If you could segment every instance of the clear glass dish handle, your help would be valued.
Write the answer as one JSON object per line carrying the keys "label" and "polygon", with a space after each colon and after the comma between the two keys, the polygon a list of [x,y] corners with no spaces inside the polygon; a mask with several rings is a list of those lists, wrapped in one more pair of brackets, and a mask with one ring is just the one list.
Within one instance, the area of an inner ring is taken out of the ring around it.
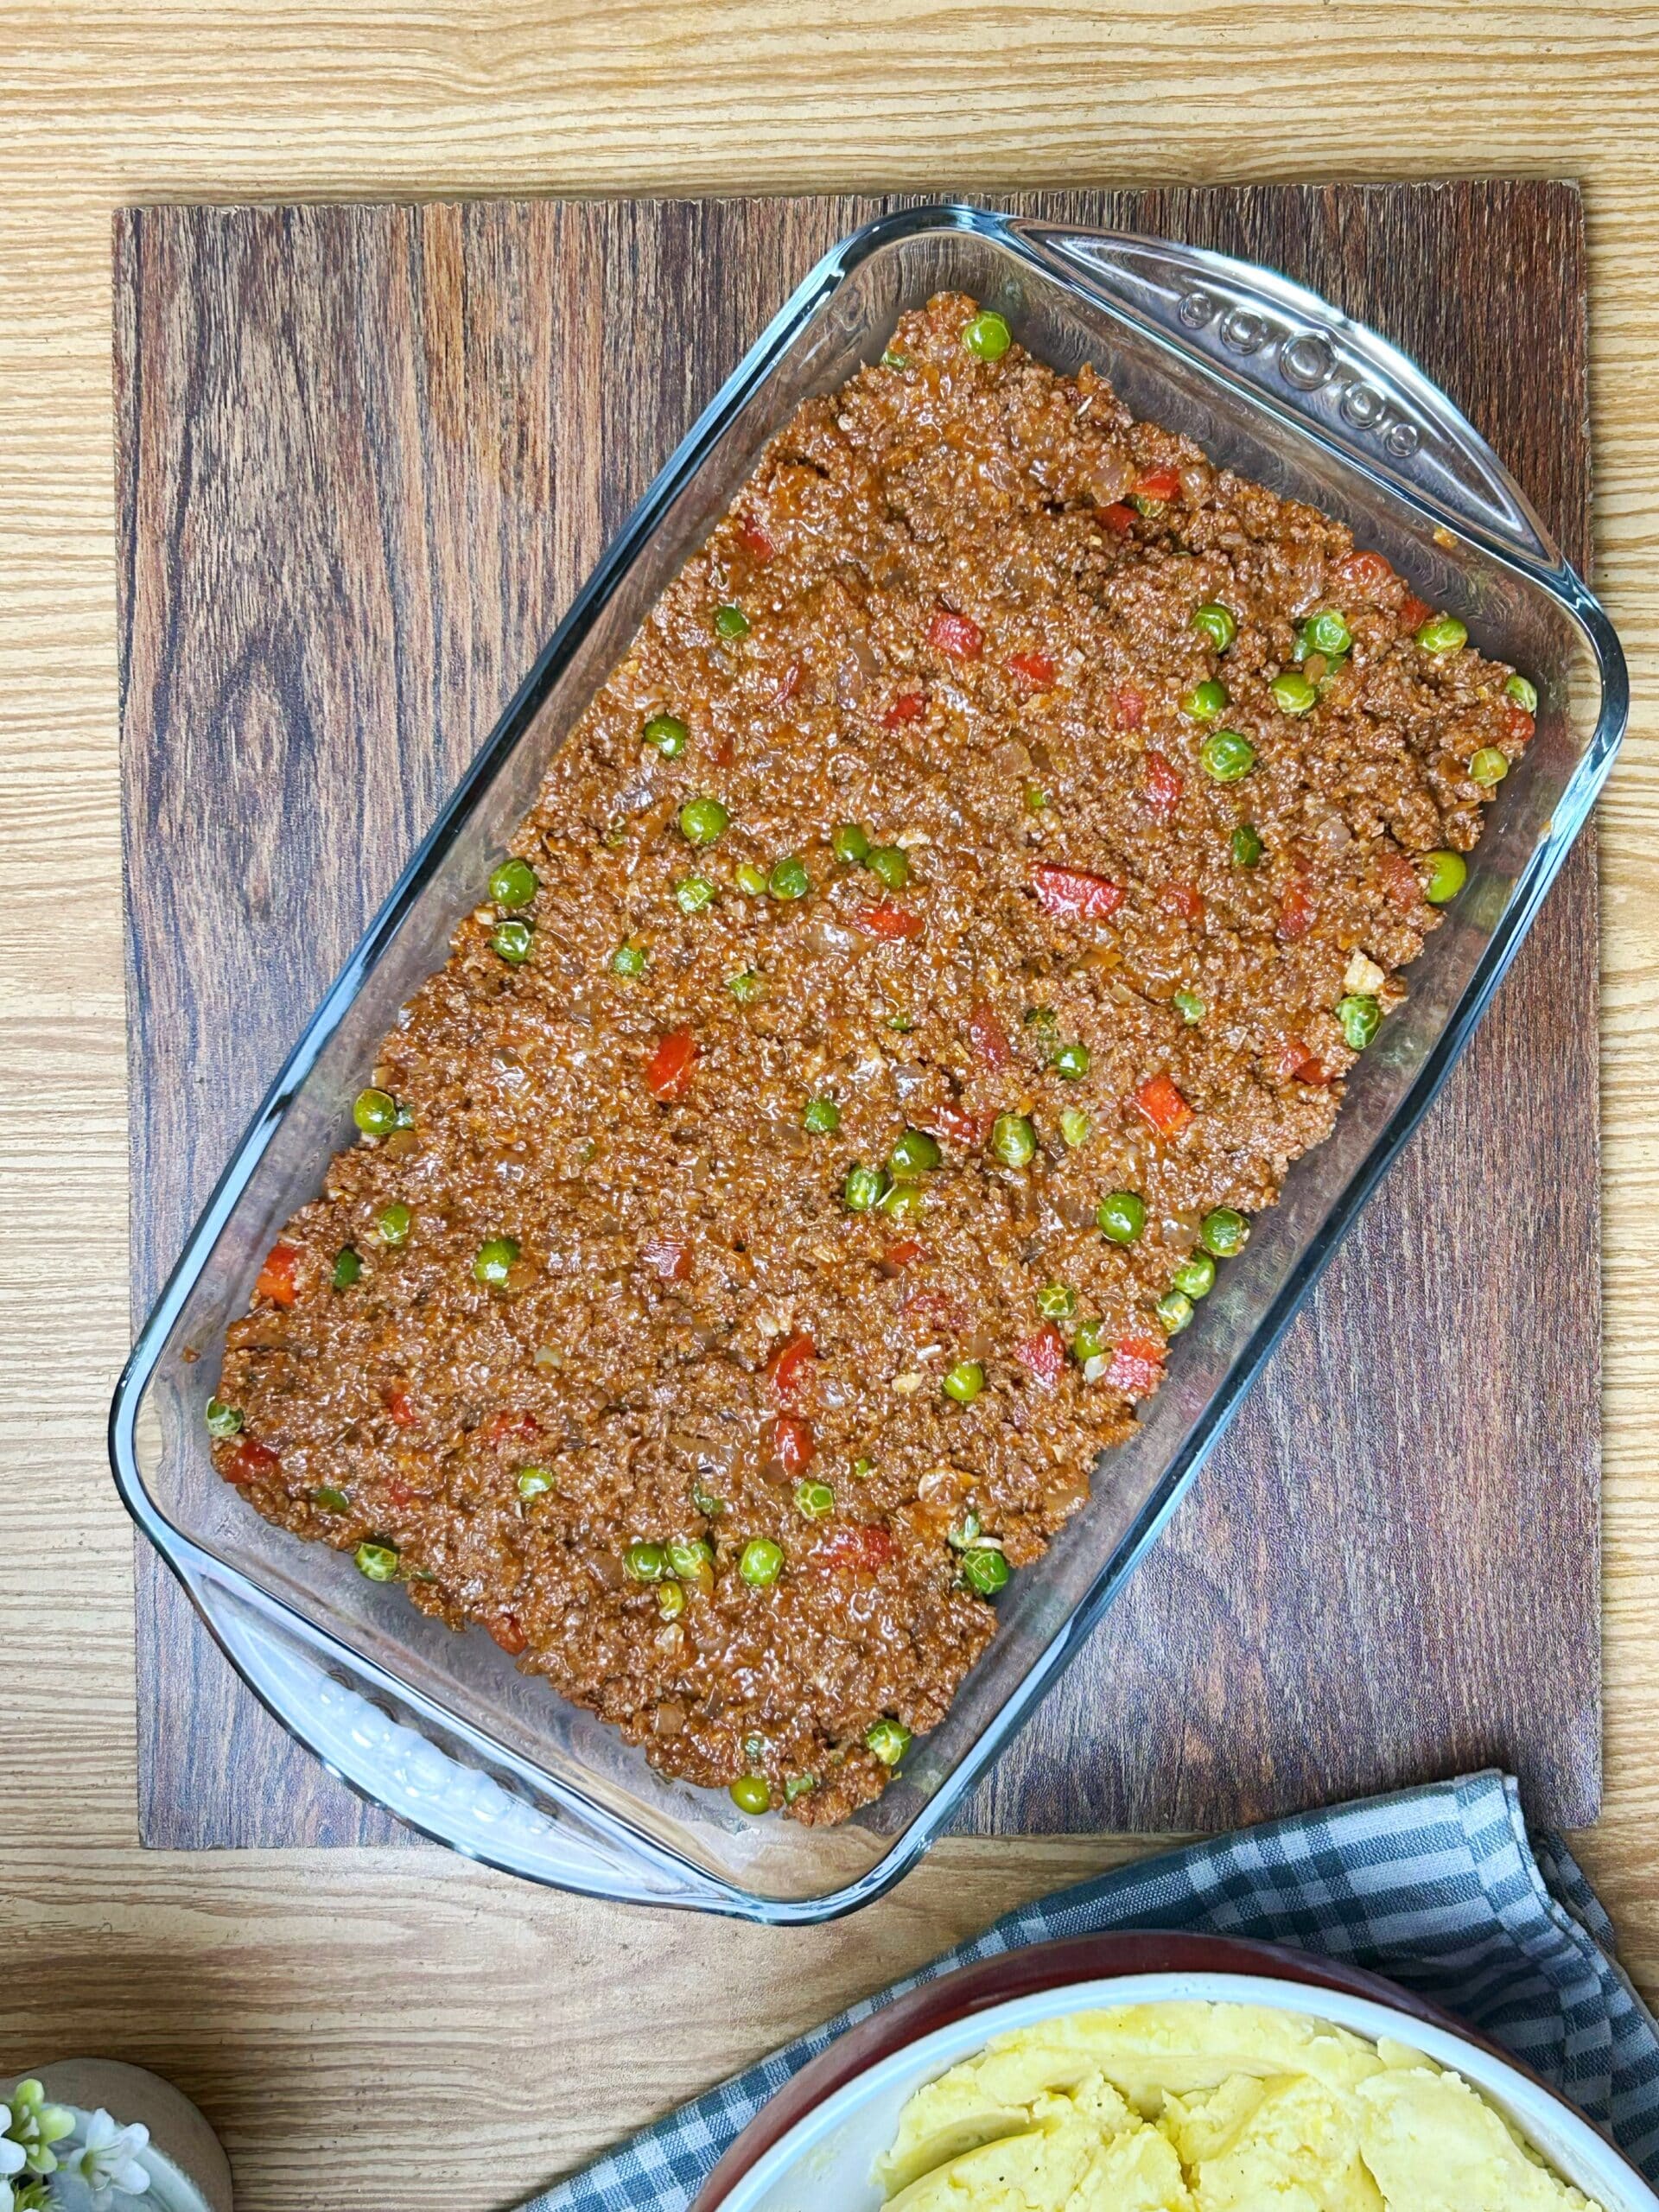
{"label": "clear glass dish handle", "polygon": [[1310,430],[1353,464],[1382,479],[1488,545],[1553,575],[1564,569],[1562,558],[1524,494],[1478,432],[1402,353],[1310,290],[1286,278],[1217,253],[1125,233],[1077,232],[1020,220],[1012,225],[1032,251],[1107,303]]}

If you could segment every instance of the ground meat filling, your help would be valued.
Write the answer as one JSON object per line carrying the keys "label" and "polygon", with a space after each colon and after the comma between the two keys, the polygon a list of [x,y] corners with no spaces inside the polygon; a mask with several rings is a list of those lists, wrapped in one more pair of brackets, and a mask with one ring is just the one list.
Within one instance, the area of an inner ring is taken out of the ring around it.
{"label": "ground meat filling", "polygon": [[838,1821],[881,1790],[911,1736],[935,1726],[995,1629],[995,1593],[1083,1503],[1095,1453],[1124,1439],[1179,1329],[1297,1156],[1330,1130],[1346,1071],[1404,991],[1397,977],[1460,882],[1485,798],[1530,735],[1533,695],[1335,522],[1210,465],[1193,443],[1128,415],[1098,375],[1056,376],[962,296],[906,315],[883,361],[798,413],[583,717],[449,957],[406,1007],[357,1109],[361,1136],[284,1231],[229,1343],[211,1419],[219,1471],[272,1521],[340,1548],[457,1630],[473,1623],[676,1776],[810,1822]]}

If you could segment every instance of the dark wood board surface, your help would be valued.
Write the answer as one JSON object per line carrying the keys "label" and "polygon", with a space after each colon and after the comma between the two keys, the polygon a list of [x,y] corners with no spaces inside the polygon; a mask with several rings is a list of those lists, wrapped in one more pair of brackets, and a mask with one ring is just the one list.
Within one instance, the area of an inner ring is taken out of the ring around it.
{"label": "dark wood board surface", "polygon": [[[116,218],[115,308],[121,671],[131,1052],[133,1318],[141,1319],[268,1077],[575,588],[697,409],[816,257],[889,200],[846,198],[721,202],[138,209]],[[1519,1772],[1533,1816],[1567,1826],[1593,1818],[1599,1794],[1599,1302],[1595,864],[1583,840],[1466,1060],[1366,1214],[1151,1559],[972,1805],[963,1825],[993,1832],[1213,1827],[1496,1761]],[[1507,459],[1573,559],[1587,560],[1590,485],[1582,207],[1569,184],[1465,184],[1008,194],[1005,207],[1210,244],[1284,269],[1397,340],[1450,390]],[[386,1841],[403,1832],[331,1781],[245,1694],[143,1542],[137,1564],[141,1821],[146,1842],[179,1847]]]}

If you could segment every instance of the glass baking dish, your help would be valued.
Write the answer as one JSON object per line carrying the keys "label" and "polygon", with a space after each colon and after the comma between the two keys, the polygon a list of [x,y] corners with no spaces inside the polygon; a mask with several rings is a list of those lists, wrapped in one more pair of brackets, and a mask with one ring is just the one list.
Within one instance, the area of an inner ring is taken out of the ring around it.
{"label": "glass baking dish", "polygon": [[[118,1490],[245,1678],[291,1731],[352,1784],[439,1841],[524,1876],[598,1895],[788,1922],[823,1920],[875,1897],[912,1865],[1087,1635],[1192,1478],[1363,1200],[1442,1083],[1515,952],[1605,777],[1627,717],[1626,671],[1614,632],[1492,453],[1448,401],[1390,346],[1275,273],[1176,245],[940,205],[882,218],[852,235],[815,269],[723,385],[602,559],[316,1014],[251,1124],[137,1342],[113,1400],[110,1444]],[[885,1796],[842,1828],[818,1832],[740,1815],[725,1797],[659,1777],[607,1727],[522,1675],[484,1633],[456,1636],[356,1573],[349,1559],[269,1526],[216,1477],[203,1427],[226,1324],[244,1311],[264,1250],[351,1132],[351,1103],[404,1000],[446,957],[451,930],[535,796],[548,762],[645,616],[797,406],[880,356],[897,315],[942,289],[962,289],[1002,314],[1033,354],[1066,372],[1092,360],[1135,410],[1193,435],[1214,460],[1344,518],[1487,650],[1529,672],[1541,693],[1536,739],[1496,799],[1465,891],[1411,972],[1411,998],[1354,1072],[1333,1138],[1294,1168],[1284,1194],[1173,1350],[1167,1380],[1128,1444],[1098,1461],[1090,1503],[1000,1599],[1000,1630],[940,1728],[918,1742]]]}

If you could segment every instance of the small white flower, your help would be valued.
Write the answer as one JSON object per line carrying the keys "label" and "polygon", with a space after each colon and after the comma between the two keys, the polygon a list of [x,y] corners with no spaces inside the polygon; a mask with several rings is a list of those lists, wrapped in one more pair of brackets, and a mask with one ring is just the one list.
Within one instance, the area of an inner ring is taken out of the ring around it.
{"label": "small white flower", "polygon": [[[9,2183],[10,2177],[22,2171],[26,2162],[26,2153],[22,2145],[8,2136],[0,2136],[0,2180]],[[9,2212],[10,2195],[9,2190],[7,2197],[0,2202],[0,2212]]]}
{"label": "small white flower", "polygon": [[88,2119],[84,2142],[67,2159],[68,2169],[79,2174],[92,2193],[92,2212],[110,2212],[115,2195],[139,2196],[148,2191],[150,2178],[145,2168],[138,2163],[135,2154],[143,2150],[149,2140],[147,2126],[136,2123],[118,2129],[109,2113],[100,2107]]}

